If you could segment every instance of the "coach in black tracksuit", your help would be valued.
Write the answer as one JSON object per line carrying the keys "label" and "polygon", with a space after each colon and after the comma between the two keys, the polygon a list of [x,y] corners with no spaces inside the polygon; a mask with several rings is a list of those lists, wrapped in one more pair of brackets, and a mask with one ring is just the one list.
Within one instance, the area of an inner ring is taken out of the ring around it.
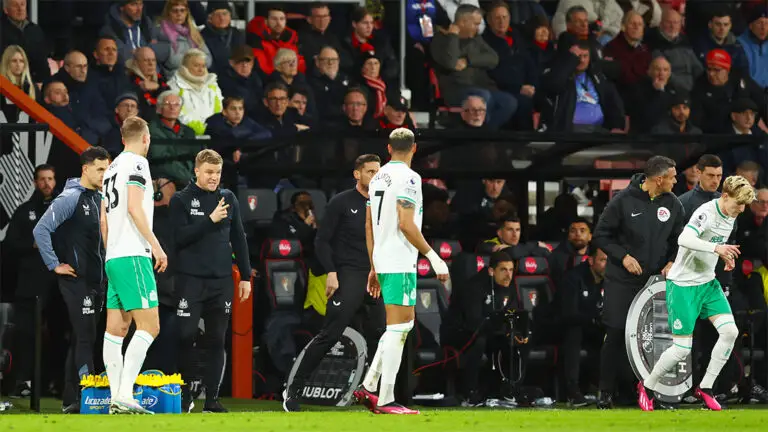
{"label": "coach in black tracksuit", "polygon": [[[178,369],[185,380],[194,370],[192,351],[201,316],[205,321],[206,363],[204,370],[203,383],[206,389],[204,412],[227,412],[218,400],[218,392],[223,374],[225,357],[225,338],[233,303],[232,255],[233,251],[240,273],[247,282],[251,273],[248,248],[242,222],[237,198],[231,191],[219,188],[222,161],[220,157],[214,159],[215,164],[207,162],[200,155],[219,155],[211,150],[203,150],[197,157],[195,169],[196,179],[185,188],[172,196],[170,203],[170,219],[174,224],[174,254],[177,260],[174,287],[178,301],[176,322],[179,336]],[[185,413],[193,407],[189,388],[183,388],[183,409]],[[244,300],[241,286],[240,301]],[[219,169],[218,174],[207,171]]]}
{"label": "coach in black tracksuit", "polygon": [[[362,330],[366,336],[369,356],[376,351],[378,341],[386,327],[384,306],[381,298],[372,298],[367,292],[367,282],[370,269],[370,263],[367,250],[365,228],[366,207],[368,199],[368,184],[380,167],[380,157],[368,154],[356,158],[354,175],[357,182],[355,188],[339,193],[330,200],[315,239],[315,254],[328,275],[326,293],[328,298],[324,323],[318,335],[310,341],[288,391],[284,408],[288,411],[299,411],[298,399],[307,380],[329,350],[340,338],[345,328],[352,324],[358,331]],[[352,322],[361,317],[358,313],[366,315],[362,322]]]}
{"label": "coach in black tracksuit", "polygon": [[101,147],[92,147],[81,153],[82,177],[67,179],[64,190],[49,206],[33,230],[33,235],[43,262],[49,271],[55,272],[72,327],[70,347],[65,366],[65,386],[63,394],[63,413],[79,413],[79,381],[82,376],[94,374],[93,351],[97,333],[97,324],[102,305],[105,278],[104,271],[104,251],[100,227],[101,195],[99,191],[105,171],[109,163],[109,153]]}
{"label": "coach in black tracksuit", "polygon": [[644,174],[634,174],[628,187],[617,194],[608,204],[597,225],[593,239],[594,246],[603,250],[608,256],[606,273],[603,321],[606,328],[606,337],[601,354],[600,398],[598,408],[612,408],[616,377],[622,372],[622,377],[630,378],[626,353],[624,330],[629,307],[637,292],[641,290],[651,276],[661,273],[666,274],[677,252],[677,239],[686,222],[682,205],[678,199],[671,191],[676,181],[675,161],[661,156],[654,156],[647,161]]}

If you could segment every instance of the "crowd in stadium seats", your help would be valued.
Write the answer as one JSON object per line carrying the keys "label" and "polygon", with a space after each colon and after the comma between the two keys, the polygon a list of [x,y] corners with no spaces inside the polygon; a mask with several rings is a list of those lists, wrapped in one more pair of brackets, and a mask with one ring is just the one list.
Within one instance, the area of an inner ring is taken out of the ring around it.
{"label": "crowd in stadium seats", "polygon": [[[191,179],[194,155],[209,142],[224,157],[224,185],[236,186],[251,247],[268,301],[260,303],[265,321],[257,324],[273,366],[283,380],[301,346],[300,333],[316,331],[326,300],[318,279],[325,273],[313,255],[315,235],[329,191],[297,189],[283,182],[255,183],[241,176],[236,167],[245,153],[242,142],[289,138],[308,130],[370,131],[400,127],[417,128],[414,109],[447,113],[445,126],[454,129],[615,133],[766,135],[768,116],[768,9],[763,1],[699,2],[680,0],[586,0],[483,2],[483,10],[476,1],[408,0],[406,57],[400,58],[395,30],[383,25],[382,1],[369,1],[367,8],[337,7],[318,2],[302,8],[306,20],[293,18],[291,5],[266,6],[239,31],[232,1],[169,0],[164,3],[127,0],[95,5],[90,11],[75,11],[77,5],[108,2],[40,2],[43,9],[51,4],[69,4],[57,19],[49,9],[36,24],[29,20],[27,0],[3,0],[0,73],[93,145],[103,145],[115,157],[122,149],[119,127],[126,118],[137,115],[148,121],[153,142],[148,156],[155,179],[156,213],[161,218],[172,193]],[[417,302],[418,367],[455,364],[461,391],[472,405],[478,402],[473,369],[496,344],[488,338],[464,352],[478,324],[456,309],[464,302],[486,301],[470,289],[476,286],[502,286],[511,302],[531,319],[531,337],[519,351],[533,372],[517,378],[527,386],[543,388],[547,395],[557,395],[560,384],[549,379],[563,376],[567,399],[575,406],[585,406],[594,387],[593,357],[603,343],[600,316],[605,254],[591,246],[592,223],[578,217],[575,199],[566,193],[557,198],[554,209],[540,216],[537,230],[521,231],[527,224],[514,215],[517,202],[502,178],[449,185],[435,179],[424,185],[424,234],[451,267],[453,291],[429,283],[430,267],[420,267],[420,293],[436,300]],[[758,189],[758,198],[739,219],[735,242],[742,245],[743,271],[736,271],[730,297],[735,310],[765,310],[764,290],[768,261],[768,188],[768,155],[763,146],[738,148],[722,153],[724,174],[744,174]],[[765,365],[746,380],[743,369],[735,368],[718,390],[728,395],[735,383],[742,396],[768,403]],[[697,190],[702,169],[693,167],[681,175],[676,194]],[[36,178],[35,203],[49,202],[54,192]],[[400,95],[398,73],[404,61],[411,100]],[[3,96],[0,108],[7,119],[16,119],[19,110]],[[25,233],[23,214],[10,229]],[[161,305],[173,314],[176,306],[170,299]],[[754,324],[760,337],[765,333],[765,321]],[[65,21],[81,15],[81,27]],[[501,250],[510,260],[491,260]],[[336,12],[350,19],[336,23]],[[469,354],[470,364],[457,360]],[[185,140],[181,146],[166,140]]]}

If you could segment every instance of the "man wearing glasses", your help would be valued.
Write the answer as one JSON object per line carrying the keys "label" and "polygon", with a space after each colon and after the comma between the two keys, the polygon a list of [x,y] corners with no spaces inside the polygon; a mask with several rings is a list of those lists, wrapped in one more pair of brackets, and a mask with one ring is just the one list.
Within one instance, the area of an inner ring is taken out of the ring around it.
{"label": "man wearing glasses", "polygon": [[339,123],[344,117],[343,107],[345,95],[350,83],[349,77],[345,73],[340,71],[340,59],[338,51],[334,48],[330,46],[326,46],[321,49],[319,53],[315,58],[315,66],[310,74],[308,78],[309,84],[315,97],[315,102],[317,107],[323,107],[318,112],[321,122],[330,122]]}
{"label": "man wearing glasses", "polygon": [[[156,141],[150,148],[147,158],[150,164],[150,169],[154,177],[161,180],[161,184],[168,180],[176,184],[178,189],[185,187],[192,177],[195,156],[201,149],[199,145],[178,144],[163,144]],[[178,119],[181,111],[182,103],[181,98],[172,91],[168,90],[158,95],[157,108],[157,117],[152,120],[149,125],[150,137],[154,140],[180,139],[190,141],[195,139],[194,131],[189,127],[180,123]]]}
{"label": "man wearing glasses", "polygon": [[271,131],[273,137],[290,137],[301,131],[309,129],[308,125],[302,124],[303,120],[296,109],[289,106],[289,96],[288,89],[283,83],[277,82],[272,82],[265,87],[264,104],[266,108],[258,117],[257,122]]}

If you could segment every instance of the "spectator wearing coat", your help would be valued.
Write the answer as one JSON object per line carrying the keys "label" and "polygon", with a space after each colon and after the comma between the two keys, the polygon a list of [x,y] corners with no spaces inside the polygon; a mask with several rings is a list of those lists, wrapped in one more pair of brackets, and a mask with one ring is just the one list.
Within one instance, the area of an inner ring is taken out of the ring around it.
{"label": "spectator wearing coat", "polygon": [[205,67],[210,68],[212,64],[212,58],[209,50],[189,11],[188,0],[167,0],[157,27],[157,42],[154,47],[159,65],[166,75],[171,76],[182,64],[186,54],[191,49],[198,49],[205,53]]}
{"label": "spectator wearing coat", "polygon": [[738,39],[742,46],[748,59],[750,76],[764,89],[768,87],[768,42],[768,8],[764,5],[760,5],[755,7],[750,16],[749,29],[742,34]]}
{"label": "spectator wearing coat", "polygon": [[678,12],[672,9],[664,9],[660,27],[649,31],[646,38],[646,42],[651,50],[654,57],[662,55],[670,62],[672,73],[672,83],[678,88],[687,92],[691,91],[694,83],[704,72],[704,68],[692,48],[686,35],[682,34],[682,17]]}
{"label": "spectator wearing coat", "polygon": [[23,48],[29,60],[29,68],[34,82],[38,83],[46,81],[51,75],[47,62],[48,52],[45,34],[39,26],[28,19],[27,6],[27,0],[3,0],[3,12],[0,16],[0,52],[4,51],[9,45],[17,45]]}
{"label": "spectator wearing coat", "polygon": [[217,77],[215,73],[208,72],[206,65],[206,53],[194,48],[187,51],[183,59],[183,63],[168,83],[172,91],[179,95],[183,102],[179,121],[193,129],[196,135],[203,135],[206,127],[205,123],[206,119],[222,110],[222,104],[223,96],[217,82]]}
{"label": "spectator wearing coat", "polygon": [[144,47],[149,47],[157,41],[156,29],[152,24],[150,18],[144,15],[144,0],[122,0],[113,4],[110,8],[106,18],[106,22],[100,31],[100,35],[113,37],[117,43],[118,51],[118,62],[123,63],[135,56],[135,50]]}
{"label": "spectator wearing coat", "polygon": [[229,61],[225,68],[217,72],[219,86],[224,97],[237,97],[242,98],[245,102],[245,108],[246,114],[253,118],[256,114],[263,106],[262,100],[263,96],[263,84],[259,74],[254,68],[255,64],[253,52],[252,48],[246,45],[242,45],[235,48],[230,56]]}
{"label": "spectator wearing coat", "polygon": [[204,41],[210,52],[212,60],[212,69],[218,71],[225,70],[228,64],[233,49],[245,44],[245,36],[243,32],[231,25],[232,15],[232,10],[228,1],[208,1],[206,10],[208,17],[205,27],[201,32]]}

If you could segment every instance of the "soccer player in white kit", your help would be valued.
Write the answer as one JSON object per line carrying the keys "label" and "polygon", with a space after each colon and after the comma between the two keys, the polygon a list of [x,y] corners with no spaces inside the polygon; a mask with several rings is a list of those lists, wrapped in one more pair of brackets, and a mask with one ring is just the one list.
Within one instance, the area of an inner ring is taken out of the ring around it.
{"label": "soccer player in white kit", "polygon": [[[395,381],[401,362],[403,347],[408,334],[414,325],[416,292],[416,267],[419,252],[428,258],[439,280],[447,281],[449,274],[447,265],[431,248],[421,233],[423,207],[422,206],[421,177],[409,167],[416,149],[414,133],[407,129],[399,128],[390,133],[388,148],[391,158],[372,179],[369,186],[369,200],[366,213],[366,240],[371,266],[368,283],[368,290],[373,297],[383,296],[386,312],[386,331],[379,341],[378,347],[362,385],[354,395],[374,413],[391,414],[418,414],[419,412],[395,403],[394,394]],[[376,394],[380,378],[381,392]]]}
{"label": "soccer player in white kit", "polygon": [[709,319],[719,333],[719,337],[712,351],[709,364],[695,395],[701,398],[706,408],[719,411],[721,407],[712,392],[713,384],[729,357],[735,341],[739,334],[731,309],[720,284],[715,277],[715,268],[719,257],[725,261],[725,271],[733,271],[735,258],[740,254],[738,245],[725,244],[731,234],[735,219],[756,197],[754,189],[743,176],[731,176],[724,181],[721,198],[707,202],[696,209],[678,239],[679,249],[675,260],[666,278],[666,298],[669,326],[673,335],[673,344],[662,354],[648,377],[637,385],[639,406],[644,411],[653,411],[653,400],[649,398],[647,389],[653,391],[664,374],[674,369],[678,363],[685,361],[692,348],[692,335],[697,318]]}
{"label": "soccer player in white kit", "polygon": [[[147,123],[139,117],[130,117],[123,122],[121,132],[125,150],[111,163],[104,176],[102,191],[103,196],[101,217],[102,233],[106,246],[106,261],[105,268],[109,281],[107,292],[107,323],[103,346],[103,358],[110,385],[111,399],[110,413],[130,413],[153,414],[141,406],[133,397],[133,386],[145,359],[147,351],[159,332],[158,301],[152,261],[154,255],[156,269],[162,273],[167,268],[167,257],[152,231],[152,223],[154,207],[151,176],[146,156],[151,141]],[[122,358],[122,345],[132,319],[137,328]]]}

